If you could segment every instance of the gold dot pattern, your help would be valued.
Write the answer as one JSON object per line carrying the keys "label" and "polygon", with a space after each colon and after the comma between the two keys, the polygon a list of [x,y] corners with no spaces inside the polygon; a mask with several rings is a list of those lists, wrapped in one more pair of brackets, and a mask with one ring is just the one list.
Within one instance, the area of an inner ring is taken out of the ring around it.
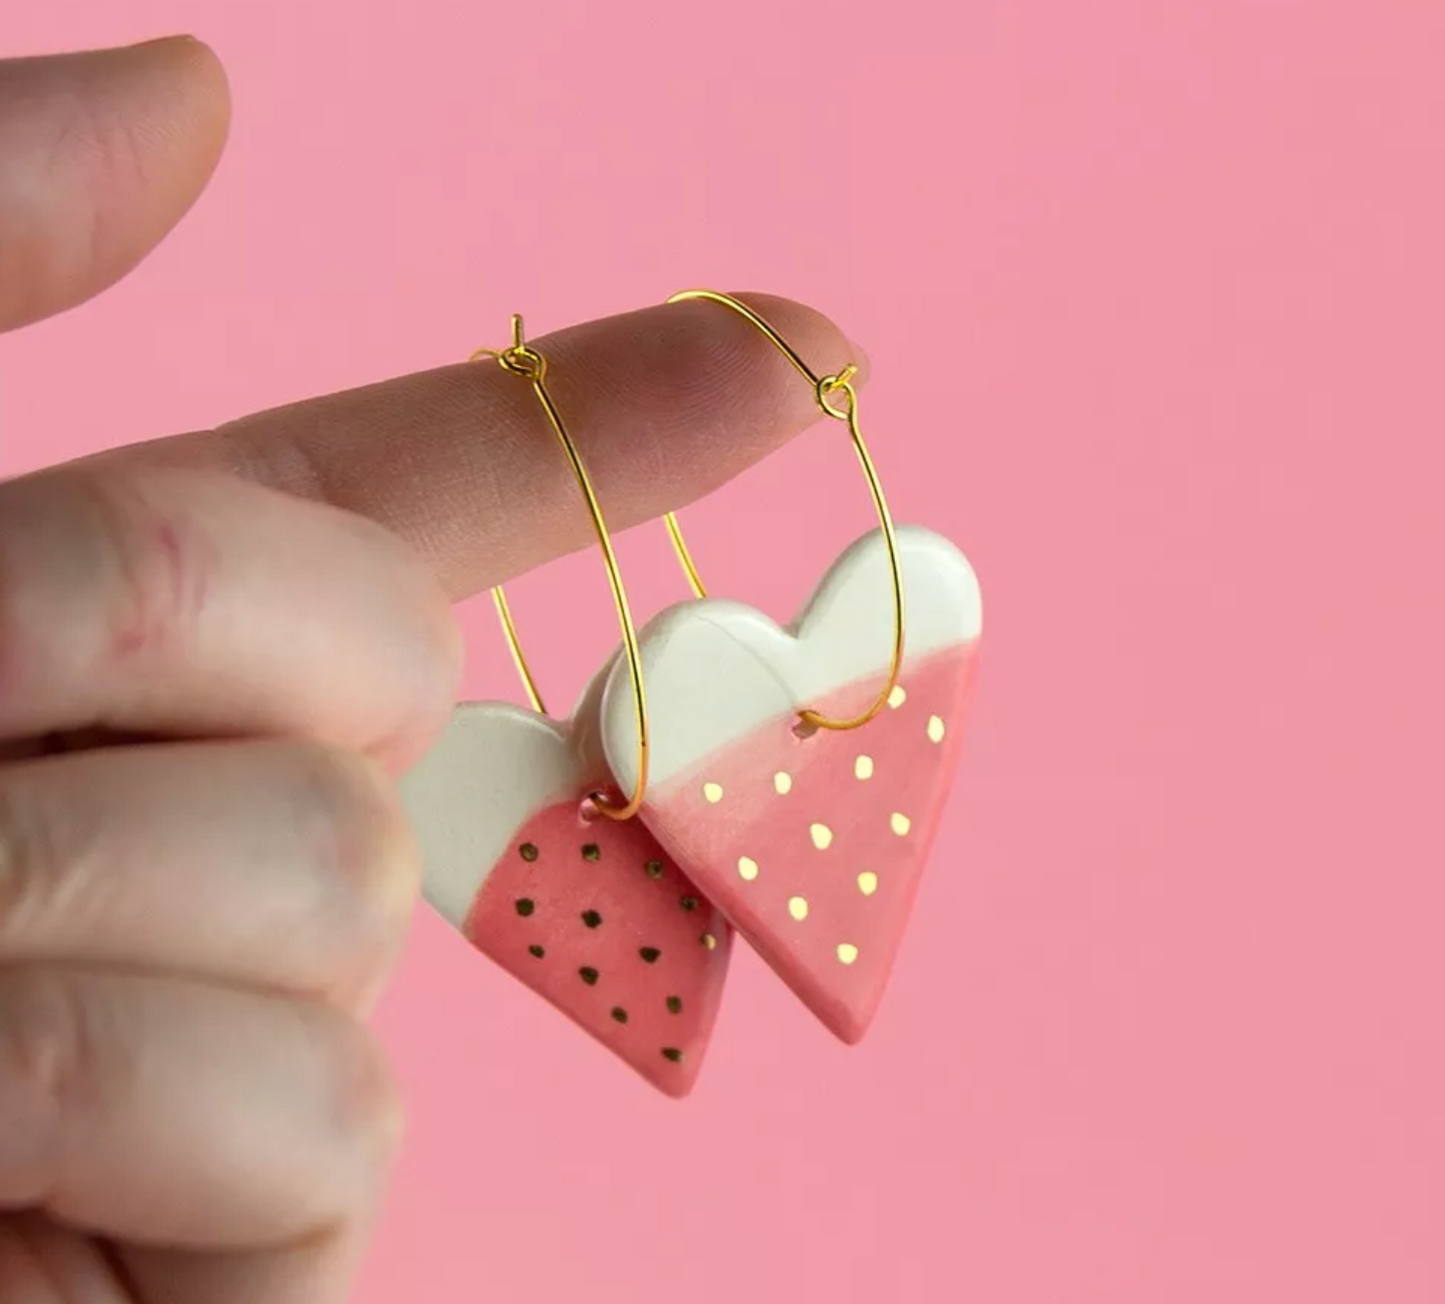
{"label": "gold dot pattern", "polygon": [[[591,824],[579,818],[575,803],[565,799],[545,808],[515,835],[495,867],[497,875],[465,924],[467,938],[654,1081],[673,1075],[669,1091],[690,1081],[692,1063],[705,1043],[731,931],[721,915],[638,824]],[[700,809],[703,778],[727,787],[729,799],[743,795],[745,784],[719,769],[688,784]],[[779,765],[762,767],[764,785]]]}
{"label": "gold dot pattern", "polygon": [[[886,929],[897,904],[893,892],[880,895],[884,878],[892,874],[890,856],[908,857],[903,847],[892,853],[872,844],[881,861],[869,854],[868,843],[879,836],[880,816],[886,815],[891,835],[904,840],[913,832],[911,816],[882,804],[900,781],[905,791],[912,788],[913,776],[889,773],[876,797],[856,812],[859,828],[853,832],[853,812],[838,825],[803,819],[815,850],[832,852],[829,858],[808,868],[787,864],[785,855],[775,863],[765,839],[784,833],[781,807],[768,817],[754,848],[769,862],[769,877],[761,882],[761,865],[752,855],[738,855],[735,864],[742,884],[759,884],[748,895],[755,908],[771,913],[781,907],[799,928],[795,944],[806,948],[825,963],[830,950],[835,962],[847,969],[860,965],[863,951],[872,951],[872,929]],[[724,784],[733,798],[750,808],[756,792],[766,793],[766,783],[779,798],[799,793],[796,762],[780,749],[760,774],[740,775],[721,768],[707,781],[696,780],[707,803],[715,806],[724,799]],[[921,761],[924,737],[933,747],[942,745],[950,730],[944,715],[931,713],[925,704],[931,690],[919,682],[920,697],[893,729],[901,728],[912,743],[916,760]],[[826,764],[851,767],[855,782],[864,783],[877,779],[877,750],[850,753],[845,742]],[[885,701],[889,711],[897,711],[909,704],[909,690],[901,683],[893,685]],[[876,745],[884,748],[905,741],[884,731]],[[717,948],[718,939],[706,932],[700,939],[708,950]],[[847,806],[847,798],[834,789],[831,797],[839,807]],[[873,860],[877,868],[860,868],[856,860]],[[748,811],[742,811],[740,831],[749,824]],[[808,894],[788,895],[788,889],[795,886]],[[908,801],[903,792],[894,800]],[[861,794],[850,803],[856,808]]]}

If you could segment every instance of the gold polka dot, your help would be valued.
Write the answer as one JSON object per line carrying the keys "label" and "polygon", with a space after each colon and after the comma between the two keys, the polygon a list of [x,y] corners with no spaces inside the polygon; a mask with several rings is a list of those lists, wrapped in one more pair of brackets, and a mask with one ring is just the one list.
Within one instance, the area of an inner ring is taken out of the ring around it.
{"label": "gold polka dot", "polygon": [[858,875],[857,882],[860,892],[866,896],[871,896],[876,892],[878,885],[878,876],[872,872],[866,871]]}
{"label": "gold polka dot", "polygon": [[909,833],[911,826],[911,820],[904,814],[895,812],[890,817],[890,826],[893,832],[900,837],[905,836]]}
{"label": "gold polka dot", "polygon": [[850,943],[840,943],[836,949],[837,958],[843,965],[851,965],[857,960],[859,953],[858,948]]}
{"label": "gold polka dot", "polygon": [[927,728],[927,734],[930,740],[936,744],[941,743],[945,735],[945,726],[943,721],[938,715],[932,715],[929,720]]}
{"label": "gold polka dot", "polygon": [[774,775],[774,785],[776,792],[780,795],[785,795],[790,792],[793,784],[792,776],[788,773],[784,771],[780,771]]}
{"label": "gold polka dot", "polygon": [[889,707],[896,709],[902,706],[907,698],[907,694],[901,684],[895,684],[888,697],[888,703]]}
{"label": "gold polka dot", "polygon": [[814,845],[821,850],[825,850],[830,846],[833,839],[833,832],[827,825],[820,823],[813,823],[810,827],[810,835]]}
{"label": "gold polka dot", "polygon": [[750,882],[755,880],[759,873],[759,867],[756,861],[747,856],[739,857],[737,864],[738,873],[743,880]]}
{"label": "gold polka dot", "polygon": [[704,947],[710,951],[715,950],[718,944],[717,938],[709,932],[702,935],[701,941]]}
{"label": "gold polka dot", "polygon": [[789,912],[793,919],[801,921],[807,918],[809,911],[809,905],[806,899],[800,896],[794,896],[789,900],[788,905]]}
{"label": "gold polka dot", "polygon": [[860,780],[869,780],[874,774],[874,763],[871,757],[866,755],[860,755],[856,758],[854,769],[855,777]]}
{"label": "gold polka dot", "polygon": [[713,782],[706,782],[703,786],[703,794],[706,800],[710,803],[715,804],[721,800],[723,796],[723,789],[720,784]]}

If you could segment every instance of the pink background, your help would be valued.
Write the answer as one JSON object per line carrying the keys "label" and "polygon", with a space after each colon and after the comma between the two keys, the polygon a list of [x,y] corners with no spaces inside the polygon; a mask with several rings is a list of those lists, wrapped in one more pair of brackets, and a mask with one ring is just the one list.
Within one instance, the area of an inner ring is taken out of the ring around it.
{"label": "pink background", "polygon": [[[992,1304],[1272,1301],[1436,1303],[1445,1298],[1445,838],[1441,831],[1445,384],[1445,7],[1436,0],[1004,0],[459,3],[381,0],[7,0],[0,47],[14,53],[192,30],[215,43],[234,75],[238,126],[215,189],[145,271],[85,310],[0,341],[0,469],[9,470],[446,360],[502,337],[513,308],[539,329],[652,301],[688,283],[782,291],[830,310],[873,356],[867,417],[899,516],[942,528],[970,552],[983,577],[990,619],[975,726],[907,952],[873,1035],[854,1052],[834,1044],[750,957],[739,963],[700,1091],[683,1107],[659,1099],[426,916],[382,1018],[414,1107],[413,1136],[359,1301],[985,1301]],[[830,424],[689,516],[714,585],[785,615],[837,549],[870,523],[862,483]],[[515,598],[548,685],[575,690],[613,638],[596,558],[583,556],[519,584]],[[623,559],[644,610],[681,593],[657,533],[629,536]],[[475,692],[510,695],[513,684],[486,606],[469,610]],[[677,1162],[700,1134],[712,1141],[707,1162]]]}

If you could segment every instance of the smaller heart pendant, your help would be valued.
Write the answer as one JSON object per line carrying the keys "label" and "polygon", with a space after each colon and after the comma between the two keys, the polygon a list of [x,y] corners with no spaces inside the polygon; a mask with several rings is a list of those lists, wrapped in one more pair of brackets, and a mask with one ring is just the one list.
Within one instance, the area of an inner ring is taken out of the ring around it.
{"label": "smaller heart pendant", "polygon": [[[859,1041],[875,1015],[902,939],[957,762],[981,629],[981,598],[972,566],[949,541],[917,527],[901,527],[896,539],[905,598],[907,642],[897,685],[882,712],[856,730],[809,729],[799,723],[803,710],[842,720],[866,711],[885,681],[891,653],[890,572],[884,536],[875,532],[856,542],[832,567],[798,621],[786,631],[749,606],[710,598],[673,607],[655,618],[639,635],[641,663],[650,703],[652,776],[641,816],[674,860],[722,910],[765,960],[839,1038]],[[603,694],[600,729],[608,761],[623,789],[635,781],[637,742],[626,677],[614,667]]]}
{"label": "smaller heart pendant", "polygon": [[684,1097],[696,1080],[718,1011],[730,954],[732,932],[724,917],[682,873],[640,820],[583,819],[583,803],[606,773],[595,740],[600,677],[567,724],[497,701],[459,705],[442,737],[402,782],[402,797],[422,845],[427,900],[477,948],[564,1013],[665,1093]]}

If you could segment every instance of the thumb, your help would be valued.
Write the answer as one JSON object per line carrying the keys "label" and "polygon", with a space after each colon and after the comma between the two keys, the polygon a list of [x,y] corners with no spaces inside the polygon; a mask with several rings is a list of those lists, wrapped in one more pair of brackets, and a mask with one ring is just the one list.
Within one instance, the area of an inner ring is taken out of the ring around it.
{"label": "thumb", "polygon": [[204,44],[181,36],[122,49],[0,61],[0,332],[73,308],[109,287],[134,267],[172,229],[199,196],[219,160],[229,124],[229,92],[221,64]]}

